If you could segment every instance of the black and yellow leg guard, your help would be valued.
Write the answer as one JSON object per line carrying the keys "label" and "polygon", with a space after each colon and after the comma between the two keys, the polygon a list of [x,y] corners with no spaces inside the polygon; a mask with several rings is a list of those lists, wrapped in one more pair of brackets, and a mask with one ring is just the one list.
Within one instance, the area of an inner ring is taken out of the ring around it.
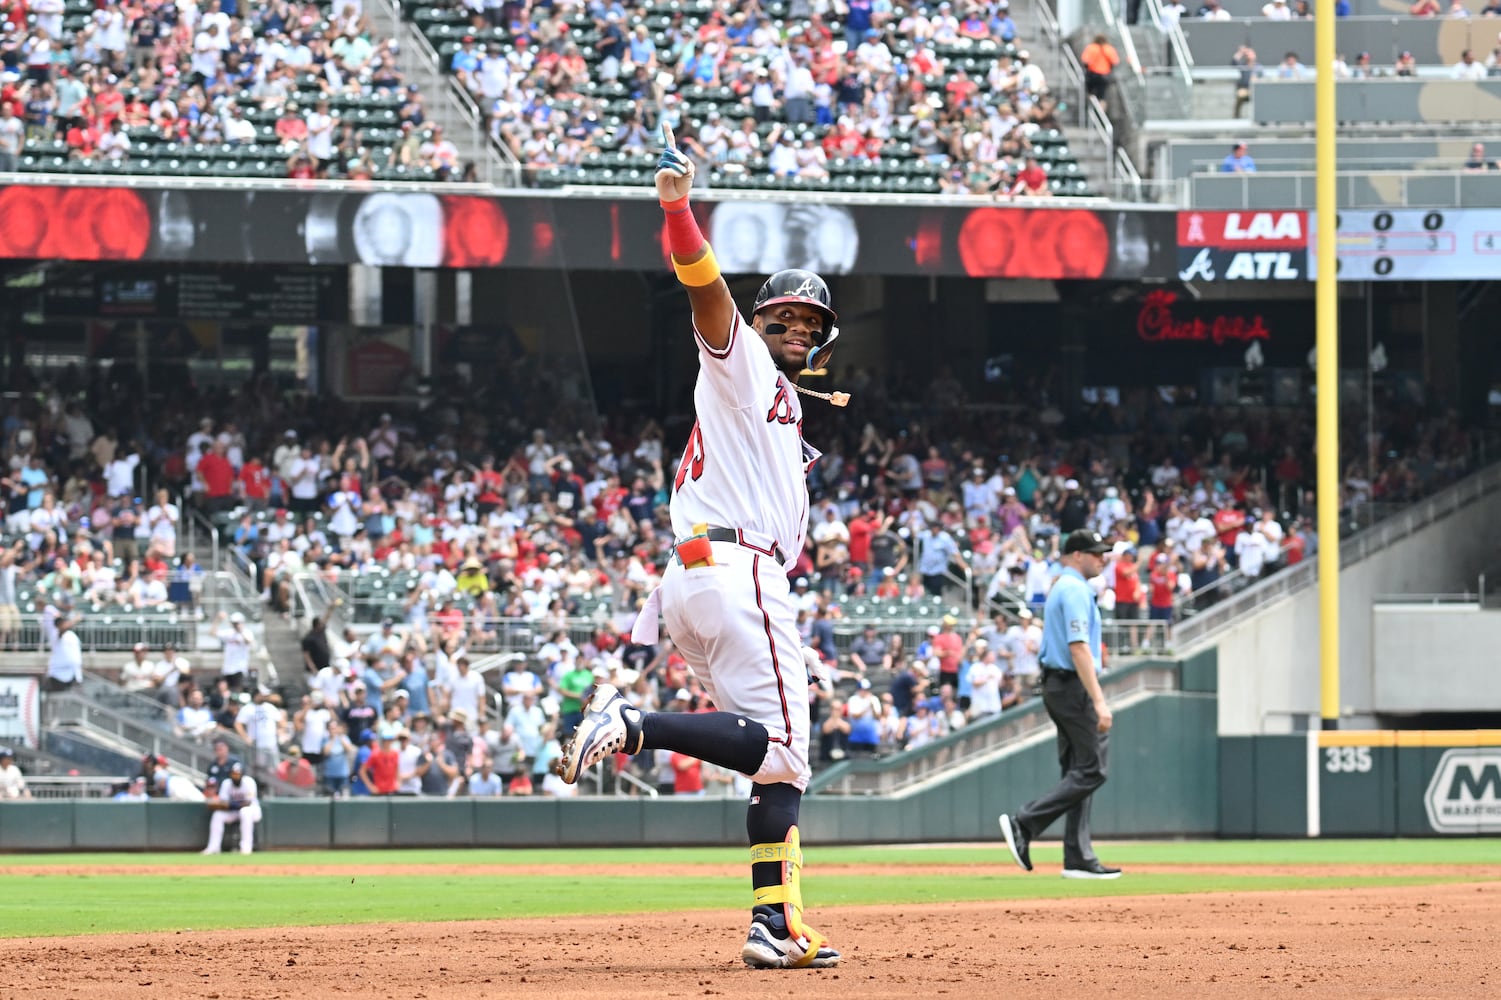
{"label": "black and yellow leg guard", "polygon": [[827,937],[802,921],[803,905],[800,883],[800,873],[803,861],[798,828],[794,825],[788,831],[785,842],[756,844],[751,847],[752,864],[780,863],[782,875],[781,884],[755,888],[754,904],[781,906],[789,933],[807,941],[804,956],[795,965],[801,967],[811,964],[827,941]]}

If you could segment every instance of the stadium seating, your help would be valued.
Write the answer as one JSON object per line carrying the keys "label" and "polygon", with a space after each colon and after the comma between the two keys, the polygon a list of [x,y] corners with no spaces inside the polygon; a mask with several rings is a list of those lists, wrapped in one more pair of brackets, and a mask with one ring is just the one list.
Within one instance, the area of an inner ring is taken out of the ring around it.
{"label": "stadium seating", "polygon": [[[227,87],[209,96],[233,100],[256,130],[253,142],[196,142],[168,132],[155,123],[128,127],[129,154],[117,158],[72,148],[63,136],[65,122],[55,131],[32,124],[18,164],[19,171],[33,173],[119,174],[232,178],[276,178],[288,176],[290,158],[306,151],[304,142],[283,142],[276,133],[280,103],[248,89]],[[327,100],[337,136],[347,123],[357,127],[359,151],[370,153],[369,175],[385,180],[438,180],[433,169],[419,165],[397,165],[393,156],[401,135],[402,90],[388,85],[380,88],[347,80],[341,92],[327,92],[323,77],[308,71],[298,75],[285,103],[295,102],[304,116],[321,100]],[[120,81],[120,91],[128,105],[136,100],[149,105],[163,89],[185,94],[193,83],[188,45],[172,68],[175,74],[143,87],[137,72],[127,73]],[[62,46],[75,47],[96,6],[88,0],[66,0]],[[305,6],[320,13],[323,19],[303,28],[309,37],[331,31],[332,0],[315,0]],[[247,32],[262,26],[258,17],[246,16],[240,23]],[[343,163],[331,170],[333,177],[344,172]],[[265,40],[265,33],[258,33],[257,43]]]}
{"label": "stadium seating", "polygon": [[[760,155],[743,164],[717,165],[708,178],[711,187],[774,190],[811,190],[929,195],[943,190],[942,180],[953,164],[932,162],[913,153],[911,125],[893,126],[877,160],[828,161],[826,177],[772,176]],[[633,155],[620,149],[624,127],[633,114],[651,118],[650,100],[632,99],[626,83],[591,80],[578,88],[578,97],[542,97],[544,106],[569,111],[594,110],[604,126],[582,164],[545,167],[527,179],[537,186],[642,184],[648,182],[657,165],[654,154]],[[462,8],[437,8],[405,0],[404,15],[413,20],[437,52],[443,66],[451,70],[453,58],[467,35],[482,49],[492,42],[511,52],[516,42],[507,28],[491,27]],[[1000,56],[1017,57],[1020,45],[997,40],[960,38],[952,45],[933,45],[934,53],[944,64],[946,72],[922,78],[930,93],[941,93],[959,69],[984,86],[987,73]],[[1029,138],[1040,167],[1048,174],[1052,192],[1061,195],[1084,196],[1095,194],[1059,128],[1043,128]],[[730,124],[748,116],[748,100],[734,86],[685,86],[675,91],[682,102],[680,131],[695,135],[713,112]],[[689,27],[697,27],[717,7],[713,0],[656,0],[628,14],[628,29],[644,23],[660,49],[668,43],[666,30],[680,13]],[[578,46],[593,71],[602,60],[594,47],[601,37],[594,17],[578,9],[566,18],[571,43]],[[889,30],[883,39],[897,59],[912,55],[913,41]],[[783,0],[762,4],[766,16],[785,32],[790,5]],[[832,126],[811,124],[794,126],[791,137],[820,141]],[[756,129],[763,140],[780,126],[777,121],[764,121]],[[837,20],[827,22],[839,45],[843,32]],[[993,108],[1002,99],[990,93],[984,102]],[[906,12],[898,6],[892,24]],[[990,170],[993,164],[974,164],[977,169]]]}

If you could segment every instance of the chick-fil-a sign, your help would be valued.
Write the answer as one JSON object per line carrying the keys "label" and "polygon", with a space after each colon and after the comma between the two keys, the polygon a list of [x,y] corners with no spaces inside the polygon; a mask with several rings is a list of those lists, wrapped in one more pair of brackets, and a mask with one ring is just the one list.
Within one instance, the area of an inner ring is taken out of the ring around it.
{"label": "chick-fil-a sign", "polygon": [[1179,300],[1176,293],[1158,290],[1149,293],[1138,312],[1136,327],[1139,338],[1148,343],[1179,342],[1203,342],[1221,345],[1230,342],[1243,342],[1259,340],[1270,340],[1270,333],[1260,314],[1242,315],[1220,315],[1209,319],[1195,318],[1180,320],[1173,316],[1172,306]]}

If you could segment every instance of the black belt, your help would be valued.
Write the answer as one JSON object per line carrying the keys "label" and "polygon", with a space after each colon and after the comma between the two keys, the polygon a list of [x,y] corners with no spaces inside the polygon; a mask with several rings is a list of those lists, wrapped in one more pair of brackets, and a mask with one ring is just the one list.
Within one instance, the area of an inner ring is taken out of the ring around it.
{"label": "black belt", "polygon": [[1054,676],[1066,679],[1077,679],[1078,675],[1076,671],[1043,666],[1041,670],[1044,678]]}
{"label": "black belt", "polygon": [[[740,530],[721,526],[709,526],[704,534],[710,541],[731,542],[741,546],[771,557],[780,564],[786,563],[786,559],[778,543],[773,542],[769,549],[758,545],[746,539]],[[684,540],[679,540],[674,543],[674,555],[676,558],[676,546]]]}

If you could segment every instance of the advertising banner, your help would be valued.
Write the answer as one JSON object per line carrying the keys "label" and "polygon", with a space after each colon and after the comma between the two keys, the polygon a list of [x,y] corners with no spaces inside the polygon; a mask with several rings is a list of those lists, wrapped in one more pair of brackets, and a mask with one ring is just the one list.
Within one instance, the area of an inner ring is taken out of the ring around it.
{"label": "advertising banner", "polygon": [[[303,265],[369,264],[429,268],[513,267],[646,270],[665,265],[661,212],[653,199],[548,196],[530,193],[483,195],[341,190],[64,187],[15,185],[0,188],[0,258]],[[708,192],[694,207],[726,273],[764,273],[786,267],[807,267],[827,274],[920,275],[998,278],[1139,280],[1172,277],[1177,265],[1172,211],[928,204],[839,205],[827,202],[719,200]]]}
{"label": "advertising banner", "polygon": [[15,746],[20,745],[35,748],[39,747],[39,679],[34,676],[0,676],[0,743]]}

